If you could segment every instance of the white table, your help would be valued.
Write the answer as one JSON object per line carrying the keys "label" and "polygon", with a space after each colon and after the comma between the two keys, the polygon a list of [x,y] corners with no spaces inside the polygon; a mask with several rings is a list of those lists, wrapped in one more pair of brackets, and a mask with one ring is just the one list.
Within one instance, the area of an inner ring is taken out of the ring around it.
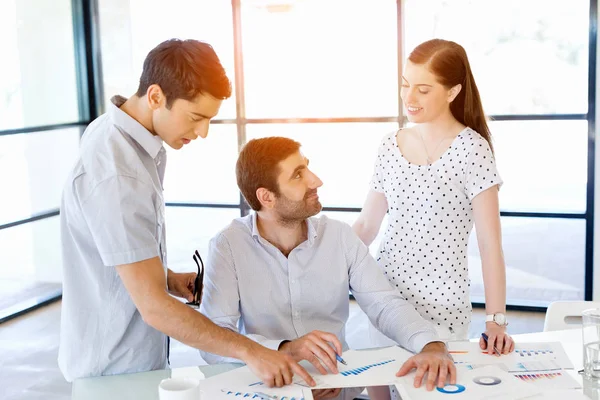
{"label": "white table", "polygon": [[[72,389],[72,400],[158,400],[158,386],[161,380],[171,377],[173,370],[157,370],[148,372],[99,377],[78,379],[73,382]],[[242,366],[242,364],[219,364],[217,365],[208,365],[196,367],[207,377],[219,374]]]}
{"label": "white table", "polygon": [[[158,392],[157,388],[161,380],[171,376],[172,370],[158,370],[149,372],[112,376],[80,379],[75,381],[72,388],[72,400],[158,400]],[[577,371],[583,368],[583,355],[582,336],[580,328],[571,330],[515,335],[514,339],[518,342],[561,342],[566,352],[574,365],[575,370],[569,372],[578,382],[582,383],[584,394],[594,400],[600,400],[600,384],[593,383],[583,378]],[[196,367],[208,377],[231,370],[240,366],[240,364],[223,364],[219,365],[205,366]],[[556,398],[561,398],[559,392]]]}

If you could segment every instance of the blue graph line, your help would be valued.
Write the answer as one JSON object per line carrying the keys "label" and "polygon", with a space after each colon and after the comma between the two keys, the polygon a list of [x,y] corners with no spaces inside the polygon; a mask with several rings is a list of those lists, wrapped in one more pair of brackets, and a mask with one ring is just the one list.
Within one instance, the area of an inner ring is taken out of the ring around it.
{"label": "blue graph line", "polygon": [[390,363],[396,360],[394,359],[390,360],[384,361],[381,362],[365,366],[346,371],[341,371],[340,374],[344,376],[351,376],[358,375],[372,368]]}

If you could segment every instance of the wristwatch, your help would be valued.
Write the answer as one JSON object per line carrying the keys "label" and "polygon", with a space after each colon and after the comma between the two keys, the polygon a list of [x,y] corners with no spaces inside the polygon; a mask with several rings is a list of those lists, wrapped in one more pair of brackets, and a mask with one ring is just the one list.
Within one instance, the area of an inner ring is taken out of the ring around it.
{"label": "wristwatch", "polygon": [[505,313],[493,313],[495,314],[490,314],[486,315],[486,322],[495,322],[497,325],[502,326],[507,326],[508,324]]}

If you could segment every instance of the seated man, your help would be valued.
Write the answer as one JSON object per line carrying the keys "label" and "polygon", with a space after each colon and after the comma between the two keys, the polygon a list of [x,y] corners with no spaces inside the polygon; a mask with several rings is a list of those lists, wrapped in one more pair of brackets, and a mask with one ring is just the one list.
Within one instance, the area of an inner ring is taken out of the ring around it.
{"label": "seated man", "polygon": [[[243,334],[262,345],[288,354],[296,360],[308,360],[322,373],[327,373],[323,366],[337,374],[336,354],[348,348],[345,339],[345,326],[349,313],[349,289],[375,327],[406,349],[418,353],[404,364],[397,375],[404,375],[416,367],[415,386],[420,386],[423,377],[428,371],[427,388],[431,391],[435,385],[442,386],[448,377],[455,383],[455,368],[444,343],[440,342],[433,326],[427,321],[392,287],[365,246],[348,225],[324,216],[313,218],[322,208],[316,191],[323,183],[308,167],[308,161],[300,152],[300,144],[283,136],[251,140],[242,150],[236,165],[237,183],[246,200],[255,212],[235,220],[211,240],[205,275],[201,312],[218,325]],[[201,351],[204,359],[209,363],[236,361]]]}

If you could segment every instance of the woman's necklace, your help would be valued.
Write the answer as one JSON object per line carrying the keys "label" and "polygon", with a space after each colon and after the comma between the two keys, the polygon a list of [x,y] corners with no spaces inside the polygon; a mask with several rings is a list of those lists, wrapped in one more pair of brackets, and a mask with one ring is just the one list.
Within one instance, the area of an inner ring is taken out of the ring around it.
{"label": "woman's necklace", "polygon": [[[419,135],[421,139],[426,155],[426,157],[427,165],[431,165],[433,162],[427,150],[427,146],[426,146],[422,133],[423,132],[419,132]],[[441,138],[434,150],[433,155],[435,155],[436,154],[438,149],[441,144],[446,138]]]}

